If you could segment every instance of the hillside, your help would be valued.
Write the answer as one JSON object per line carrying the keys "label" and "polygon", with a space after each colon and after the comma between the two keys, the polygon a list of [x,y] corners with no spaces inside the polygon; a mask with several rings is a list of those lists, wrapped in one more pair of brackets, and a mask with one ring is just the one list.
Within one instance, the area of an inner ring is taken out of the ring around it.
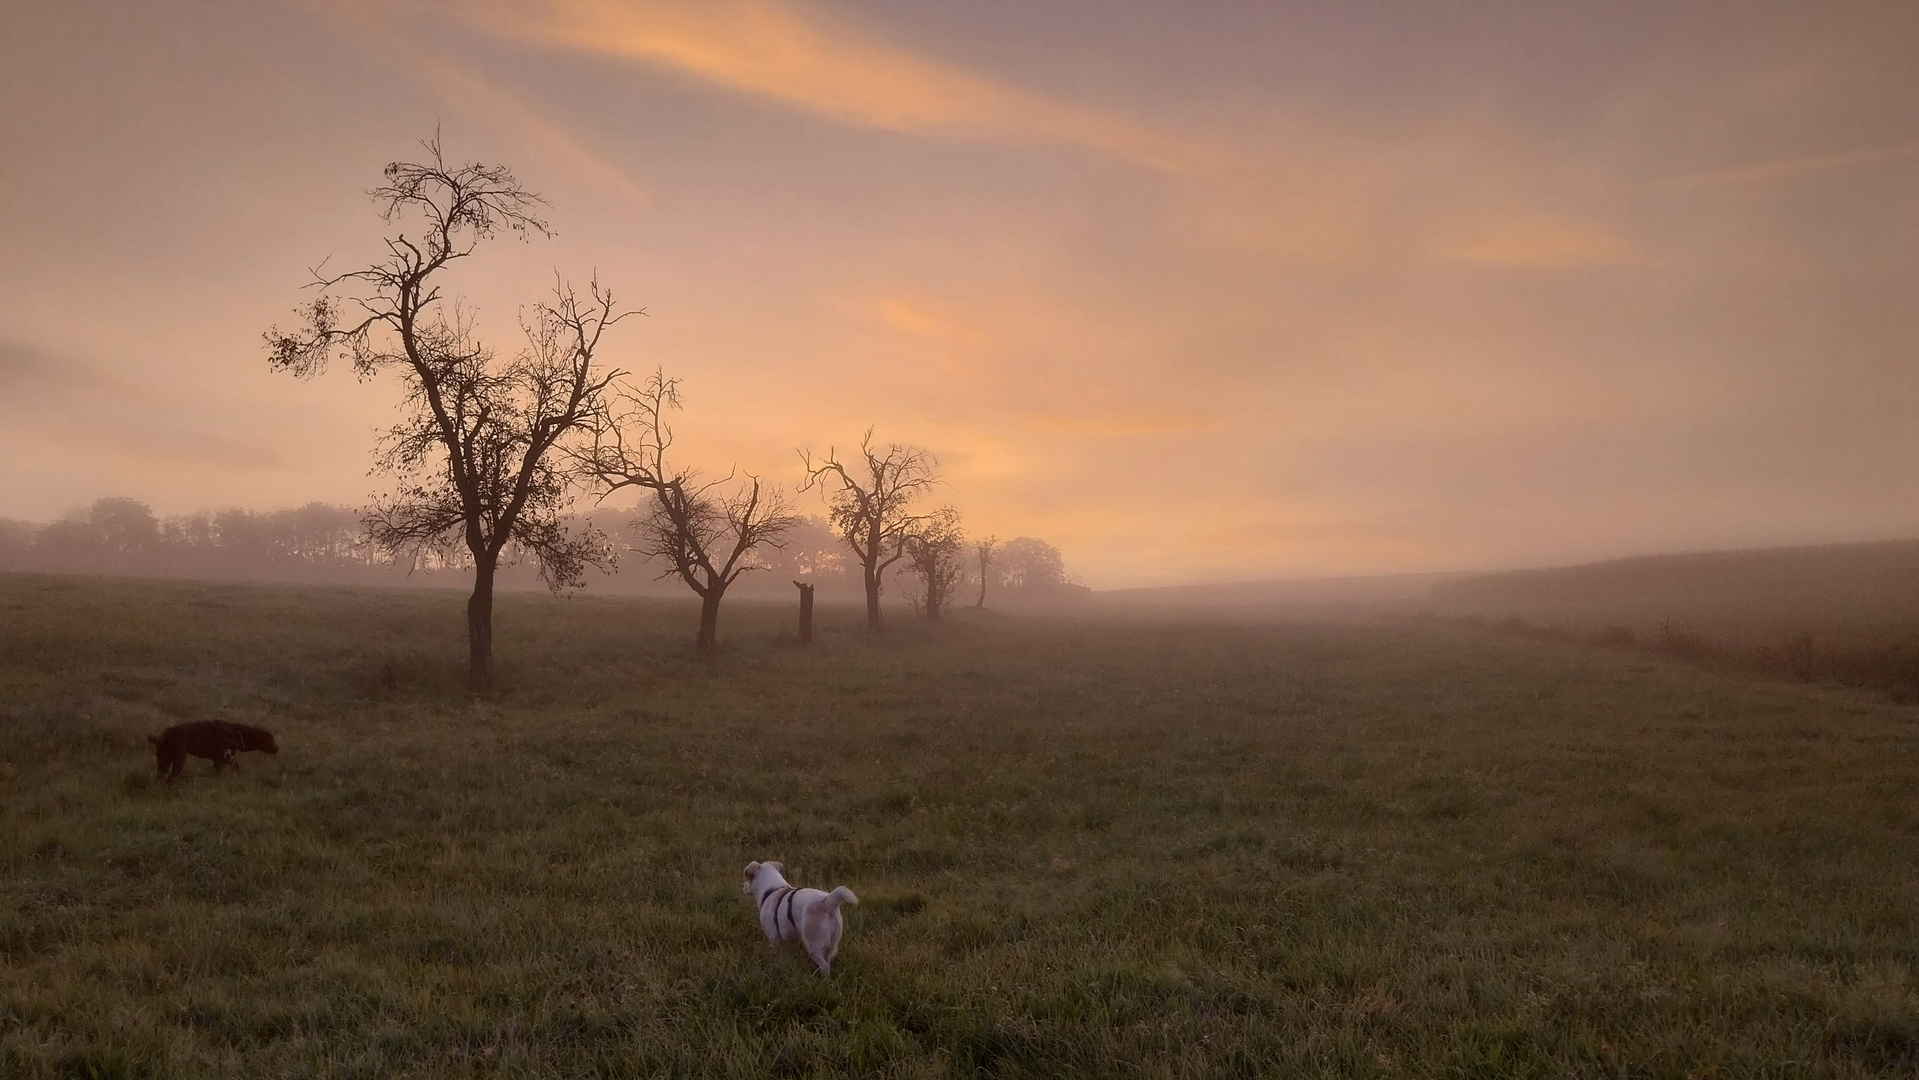
{"label": "hillside", "polygon": [[1919,627],[1919,539],[1637,557],[1572,566],[1464,576],[1432,584],[1427,597],[1435,613],[1511,616],[1578,627],[1615,624],[1644,631],[1670,619],[1708,636],[1734,642],[1755,642],[1799,634],[1856,639],[1912,636]]}

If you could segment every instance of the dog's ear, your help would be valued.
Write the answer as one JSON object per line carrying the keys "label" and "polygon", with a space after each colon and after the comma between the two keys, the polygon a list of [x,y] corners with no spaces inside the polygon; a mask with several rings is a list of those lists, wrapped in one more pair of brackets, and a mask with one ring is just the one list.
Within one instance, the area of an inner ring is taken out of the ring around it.
{"label": "dog's ear", "polygon": [[744,873],[746,878],[750,880],[756,875],[762,864],[756,860],[746,865]]}
{"label": "dog's ear", "polygon": [[785,868],[783,863],[769,860],[763,864],[769,866],[779,872],[784,873]]}

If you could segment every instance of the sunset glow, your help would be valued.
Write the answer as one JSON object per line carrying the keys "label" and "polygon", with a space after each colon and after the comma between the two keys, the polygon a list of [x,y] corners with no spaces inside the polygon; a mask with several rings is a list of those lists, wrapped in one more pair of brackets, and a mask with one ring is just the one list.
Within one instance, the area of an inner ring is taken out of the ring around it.
{"label": "sunset glow", "polygon": [[311,267],[375,256],[383,228],[364,192],[438,129],[451,157],[504,163],[550,202],[555,239],[492,243],[456,274],[483,336],[510,351],[520,315],[554,280],[598,278],[647,317],[618,324],[604,355],[625,370],[683,379],[682,445],[692,459],[797,486],[801,449],[856,446],[863,431],[932,449],[969,531],[1048,538],[1092,587],[1525,566],[1648,552],[1919,535],[1919,78],[1919,5],[1718,5],[951,3],[600,0],[206,3],[16,5],[0,13],[0,276],[0,516],[46,521],[102,496],[130,495],[164,512],[365,502],[373,433],[393,421],[393,388],[336,374],[306,383],[268,372],[260,336],[302,300]]}

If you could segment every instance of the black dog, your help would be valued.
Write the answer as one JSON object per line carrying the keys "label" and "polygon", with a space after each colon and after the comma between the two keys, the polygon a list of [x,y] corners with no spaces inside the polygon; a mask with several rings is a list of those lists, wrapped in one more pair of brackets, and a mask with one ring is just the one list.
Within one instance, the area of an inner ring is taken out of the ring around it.
{"label": "black dog", "polygon": [[213,761],[216,773],[225,765],[234,765],[233,756],[235,752],[256,751],[277,755],[277,747],[273,735],[263,728],[217,720],[207,720],[178,724],[148,738],[155,748],[158,778],[164,778],[169,784],[182,773],[186,755],[191,755]]}

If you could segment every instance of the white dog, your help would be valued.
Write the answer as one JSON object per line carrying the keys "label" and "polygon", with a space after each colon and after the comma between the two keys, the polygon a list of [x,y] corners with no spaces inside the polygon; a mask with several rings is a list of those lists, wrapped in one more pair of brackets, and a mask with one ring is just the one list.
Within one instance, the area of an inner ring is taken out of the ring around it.
{"label": "white dog", "polygon": [[783,875],[784,866],[776,861],[756,862],[746,865],[743,891],[757,900],[761,925],[774,948],[784,942],[800,940],[822,974],[830,974],[830,964],[836,954],[843,929],[840,907],[845,903],[858,904],[858,899],[850,889],[840,886],[829,892],[792,886]]}

